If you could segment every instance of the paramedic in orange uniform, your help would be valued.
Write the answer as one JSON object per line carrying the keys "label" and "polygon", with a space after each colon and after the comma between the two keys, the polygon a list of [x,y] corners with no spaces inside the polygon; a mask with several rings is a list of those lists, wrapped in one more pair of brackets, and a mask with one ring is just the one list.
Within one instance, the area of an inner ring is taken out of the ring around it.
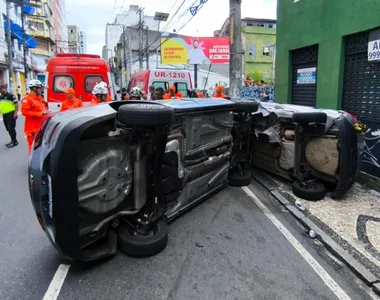
{"label": "paramedic in orange uniform", "polygon": [[24,131],[27,138],[28,146],[28,150],[30,153],[34,139],[35,135],[38,131],[42,122],[44,121],[45,117],[49,112],[47,103],[43,99],[41,96],[43,88],[43,84],[38,80],[34,79],[28,82],[28,86],[31,92],[22,100],[21,107],[21,112],[25,117],[25,124]]}
{"label": "paramedic in orange uniform", "polygon": [[82,107],[82,101],[79,99],[75,97],[75,90],[72,87],[65,91],[65,92],[67,99],[62,102],[62,105],[60,110],[61,112],[64,111],[69,110],[74,108],[78,108]]}
{"label": "paramedic in orange uniform", "polygon": [[110,102],[112,101],[111,97],[109,97],[108,93],[107,84],[104,82],[100,82],[94,86],[92,93],[94,96],[93,101],[92,99],[91,105],[96,105],[101,103]]}
{"label": "paramedic in orange uniform", "polygon": [[168,100],[166,99],[179,98],[183,98],[183,96],[181,92],[176,93],[176,87],[174,85],[169,87],[169,93],[166,93],[163,97],[163,99]]}
{"label": "paramedic in orange uniform", "polygon": [[218,85],[215,90],[216,91],[214,95],[211,97],[216,98],[223,98],[228,97],[223,93],[223,89],[224,89],[222,85]]}

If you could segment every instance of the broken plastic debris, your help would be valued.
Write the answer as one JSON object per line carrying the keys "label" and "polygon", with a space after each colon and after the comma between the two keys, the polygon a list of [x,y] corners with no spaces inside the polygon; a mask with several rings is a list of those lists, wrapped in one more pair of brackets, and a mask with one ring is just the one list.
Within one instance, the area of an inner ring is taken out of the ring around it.
{"label": "broken plastic debris", "polygon": [[315,238],[317,234],[316,235],[316,231],[311,229],[309,232],[309,236],[314,239]]}
{"label": "broken plastic debris", "polygon": [[304,211],[307,209],[306,205],[301,202],[300,200],[296,200],[295,204],[299,210]]}

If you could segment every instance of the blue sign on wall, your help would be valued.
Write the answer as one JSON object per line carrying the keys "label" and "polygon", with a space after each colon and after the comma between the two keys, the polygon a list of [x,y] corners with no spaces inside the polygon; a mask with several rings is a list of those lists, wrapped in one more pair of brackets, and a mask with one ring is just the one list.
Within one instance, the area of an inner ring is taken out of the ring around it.
{"label": "blue sign on wall", "polygon": [[311,67],[313,68],[297,69],[297,84],[315,84],[316,82],[316,76],[317,70],[316,72],[316,67]]}

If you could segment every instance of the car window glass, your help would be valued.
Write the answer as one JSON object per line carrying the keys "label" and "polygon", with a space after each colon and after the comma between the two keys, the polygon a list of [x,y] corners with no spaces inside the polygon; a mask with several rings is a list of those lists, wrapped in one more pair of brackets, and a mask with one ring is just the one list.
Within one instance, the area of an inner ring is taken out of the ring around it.
{"label": "car window glass", "polygon": [[64,93],[67,89],[71,88],[75,88],[74,85],[74,78],[68,75],[55,75],[53,81],[53,91],[56,93]]}
{"label": "car window glass", "polygon": [[156,89],[160,87],[164,89],[164,91],[167,91],[168,89],[168,83],[163,81],[157,81],[153,82],[153,85],[155,88]]}
{"label": "car window glass", "polygon": [[177,91],[182,93],[184,97],[187,97],[188,95],[187,91],[188,91],[187,83],[184,83],[180,82],[176,84],[177,86]]}
{"label": "car window glass", "polygon": [[99,75],[90,75],[85,77],[85,91],[88,92],[92,92],[94,87],[96,84],[101,82],[104,81],[103,77]]}

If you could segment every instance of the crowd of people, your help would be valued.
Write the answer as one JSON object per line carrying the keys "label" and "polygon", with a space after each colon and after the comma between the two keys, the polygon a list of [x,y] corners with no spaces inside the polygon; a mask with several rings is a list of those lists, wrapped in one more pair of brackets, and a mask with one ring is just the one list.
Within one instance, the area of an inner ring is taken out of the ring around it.
{"label": "crowd of people", "polygon": [[[156,88],[153,86],[149,86],[149,93],[147,94],[142,90],[138,87],[133,87],[128,94],[125,88],[122,91],[122,100],[134,100],[138,99],[143,100],[161,100],[176,99],[180,99],[184,98],[184,94],[180,91],[177,91],[176,87],[173,85],[168,88],[167,92],[161,87]],[[211,98],[224,98],[228,96],[223,93],[224,89],[223,85],[217,85],[213,94]],[[187,90],[187,97],[192,98],[205,98],[204,93],[200,90],[194,89],[196,90]]]}
{"label": "crowd of people", "polygon": [[[21,113],[25,118],[25,124],[24,131],[28,145],[28,150],[30,153],[34,139],[42,123],[50,112],[47,102],[45,102],[43,96],[44,84],[38,80],[34,79],[29,81],[28,86],[30,92],[21,100]],[[0,86],[0,114],[2,114],[5,127],[9,134],[11,141],[5,147],[12,148],[18,145],[16,129],[16,121],[18,117],[19,105],[20,97],[16,97],[8,91],[8,86]],[[167,92],[161,87],[156,88],[150,85],[148,95],[138,87],[134,87],[130,89],[129,93],[125,90],[122,91],[122,100],[159,100],[180,99],[184,98],[183,92],[177,90],[175,86],[170,86]],[[112,101],[111,97],[109,94],[107,83],[101,82],[94,86],[92,93],[93,97],[90,105],[95,105],[106,102]],[[76,91],[72,88],[65,90],[66,99],[62,103],[60,111],[66,111],[72,109],[79,108],[83,106],[82,100],[76,97]],[[218,84],[215,89],[215,93],[211,96],[214,98],[224,98],[228,97],[223,93],[224,87]],[[187,96],[193,98],[205,98],[204,94],[198,90],[188,90]]]}

